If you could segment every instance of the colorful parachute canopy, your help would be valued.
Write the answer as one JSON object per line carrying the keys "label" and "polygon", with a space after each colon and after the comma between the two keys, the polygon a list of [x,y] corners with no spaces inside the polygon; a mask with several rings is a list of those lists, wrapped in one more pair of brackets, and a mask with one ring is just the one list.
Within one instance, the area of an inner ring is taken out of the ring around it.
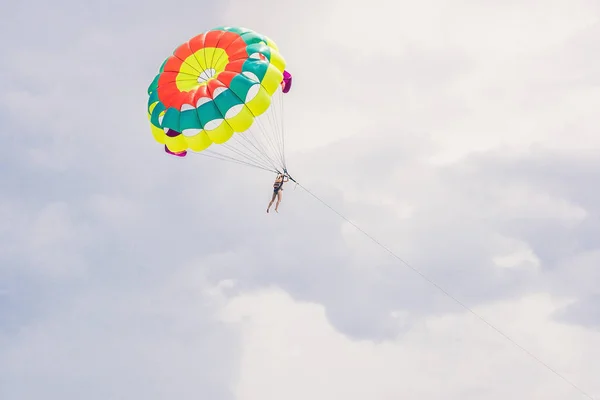
{"label": "colorful parachute canopy", "polygon": [[[237,27],[220,27],[202,33],[181,44],[163,63],[158,73],[148,88],[148,116],[155,141],[164,144],[166,153],[183,157],[190,151],[211,155],[273,171],[286,169],[283,145],[282,102],[281,93],[287,93],[291,85],[291,74],[285,70],[286,64],[277,46],[270,38],[248,29]],[[262,131],[258,135],[253,129],[257,124]]]}

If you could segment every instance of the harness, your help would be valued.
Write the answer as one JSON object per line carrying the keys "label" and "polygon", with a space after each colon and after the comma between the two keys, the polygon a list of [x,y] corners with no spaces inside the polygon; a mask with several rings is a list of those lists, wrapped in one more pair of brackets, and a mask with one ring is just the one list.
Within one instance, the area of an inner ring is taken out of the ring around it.
{"label": "harness", "polygon": [[273,186],[274,188],[274,192],[277,193],[281,188],[284,182],[282,176],[282,180],[279,182],[275,182]]}
{"label": "harness", "polygon": [[278,193],[278,192],[282,187],[285,181],[284,181],[286,174],[282,174],[281,181],[279,182],[276,181],[273,185],[274,191],[274,193]]}

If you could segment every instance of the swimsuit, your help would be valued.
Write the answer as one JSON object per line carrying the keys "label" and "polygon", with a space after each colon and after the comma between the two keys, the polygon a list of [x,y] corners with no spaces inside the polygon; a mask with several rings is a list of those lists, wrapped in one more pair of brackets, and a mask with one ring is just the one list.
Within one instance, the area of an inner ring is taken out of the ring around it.
{"label": "swimsuit", "polygon": [[283,184],[283,181],[279,182],[275,182],[273,186],[274,188],[274,194],[277,194],[278,192],[281,188]]}

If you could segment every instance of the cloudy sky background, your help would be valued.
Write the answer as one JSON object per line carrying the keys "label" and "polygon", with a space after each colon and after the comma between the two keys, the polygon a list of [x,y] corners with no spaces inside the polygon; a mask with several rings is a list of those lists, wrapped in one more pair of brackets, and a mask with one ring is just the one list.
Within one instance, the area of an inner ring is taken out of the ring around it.
{"label": "cloudy sky background", "polygon": [[209,2],[185,0],[173,7],[157,1],[45,2],[34,0],[6,5],[1,16],[0,107],[0,305],[0,398],[8,400],[207,399],[215,400],[336,399],[585,399],[581,393],[541,366],[299,188],[287,185],[279,214],[264,214],[273,177],[269,173],[200,157],[169,158],[150,135],[146,114],[146,89],[163,59],[182,41],[215,25],[243,25],[275,38],[294,76],[294,89],[286,98],[288,167],[302,184],[592,396],[600,396],[600,188],[600,143],[598,109],[600,105],[600,3],[594,0],[442,1],[409,2],[318,0],[299,2],[266,0]]}

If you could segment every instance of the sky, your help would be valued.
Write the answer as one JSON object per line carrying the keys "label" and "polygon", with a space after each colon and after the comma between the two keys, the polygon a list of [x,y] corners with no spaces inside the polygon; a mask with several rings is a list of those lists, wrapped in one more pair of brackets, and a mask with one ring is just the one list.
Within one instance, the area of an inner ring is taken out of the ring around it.
{"label": "sky", "polygon": [[[258,0],[182,1],[174,5],[150,0],[88,2],[27,0],[6,5],[0,18],[0,133],[4,144],[0,149],[0,399],[9,400],[209,399],[214,400],[444,399],[451,400],[521,398],[551,400],[600,398],[600,267],[600,142],[598,109],[600,105],[600,3],[594,0],[446,1]],[[205,30],[222,25],[245,26],[275,39],[294,77],[294,87],[284,100],[288,170],[303,186],[286,185],[279,213],[265,214],[273,178],[271,173],[201,157],[170,158],[152,138],[146,114],[147,88],[162,62],[177,45]],[[481,317],[566,379],[550,371],[477,317]],[[466,306],[462,307],[412,269],[414,268]],[[325,205],[329,205],[381,244],[377,244]]]}

